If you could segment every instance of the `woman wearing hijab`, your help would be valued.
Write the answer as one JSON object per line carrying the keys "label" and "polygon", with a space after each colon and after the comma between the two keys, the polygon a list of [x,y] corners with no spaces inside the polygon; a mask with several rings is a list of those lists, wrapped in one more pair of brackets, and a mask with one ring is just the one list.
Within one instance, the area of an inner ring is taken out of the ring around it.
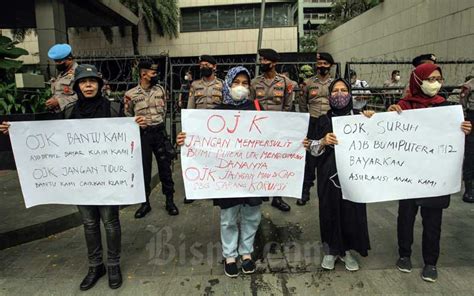
{"label": "woman wearing hijab", "polygon": [[[225,259],[224,266],[224,271],[227,276],[232,277],[237,277],[239,273],[237,262],[237,257],[241,255],[241,268],[243,273],[250,274],[255,272],[256,266],[254,261],[251,256],[254,249],[253,247],[256,233],[261,219],[261,209],[262,197],[251,197],[249,198],[227,198],[214,200],[214,205],[221,207],[221,239],[223,250],[222,254]],[[225,79],[223,90],[223,102],[214,109],[227,110],[261,110],[258,100],[250,100],[250,94],[249,90],[250,80],[250,74],[248,70],[242,66],[238,66],[230,69]],[[184,145],[186,135],[184,132],[180,132],[177,137],[177,144],[180,146]],[[240,219],[240,232],[237,224]]]}
{"label": "woman wearing hijab", "polygon": [[[450,195],[436,197],[400,200],[398,214],[397,229],[399,252],[399,258],[396,264],[398,269],[403,272],[411,272],[412,266],[410,258],[411,254],[411,246],[413,242],[413,229],[419,206],[423,222],[422,247],[422,252],[425,265],[421,275],[422,279],[429,282],[435,282],[437,278],[437,271],[436,266],[440,250],[440,240],[442,216],[443,209],[448,208],[450,201]],[[434,64],[420,64],[411,74],[409,87],[410,91],[410,95],[402,99],[397,104],[389,106],[388,111],[396,111],[400,113],[404,110],[417,109],[444,106],[448,105],[445,99],[438,94],[443,82],[442,72],[440,67]],[[461,126],[462,131],[467,135],[470,134],[472,127],[470,121],[464,121]]]}
{"label": "woman wearing hijab", "polygon": [[[305,148],[310,150],[313,156],[318,156],[318,174],[317,178],[319,202],[319,211],[321,239],[327,250],[320,265],[325,269],[332,270],[338,258],[345,263],[346,270],[355,271],[359,270],[359,264],[349,250],[355,250],[362,256],[367,256],[370,248],[366,210],[366,204],[356,203],[343,199],[336,166],[334,146],[338,144],[336,135],[333,133],[332,118],[336,116],[346,116],[359,114],[359,111],[353,109],[350,83],[340,78],[333,81],[329,87],[329,98],[330,110],[318,119],[316,138],[321,140],[304,140]],[[363,111],[364,116],[371,117],[374,111]]]}
{"label": "woman wearing hijab", "polygon": [[[80,290],[84,291],[93,287],[101,277],[108,273],[109,287],[113,289],[119,288],[122,284],[122,277],[120,267],[121,239],[121,229],[119,217],[119,206],[77,205],[83,221],[86,243],[88,252],[89,268],[87,275],[80,284]],[[110,101],[102,95],[103,80],[99,75],[97,69],[92,65],[82,64],[77,67],[75,71],[75,80],[73,88],[78,96],[78,100],[66,106],[64,110],[64,119],[70,119],[105,118],[122,116],[119,104]],[[107,247],[107,272],[103,261],[101,232],[100,229],[100,219],[103,222],[106,235]],[[9,123],[3,122],[0,126],[0,131],[8,134]],[[139,116],[134,119],[141,126],[146,126],[145,117]]]}

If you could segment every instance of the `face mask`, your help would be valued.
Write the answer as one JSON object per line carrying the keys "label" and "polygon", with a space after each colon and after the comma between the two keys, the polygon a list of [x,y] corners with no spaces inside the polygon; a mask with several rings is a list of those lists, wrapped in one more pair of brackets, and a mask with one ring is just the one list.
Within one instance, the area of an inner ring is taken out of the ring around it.
{"label": "face mask", "polygon": [[401,79],[400,75],[397,75],[394,77],[395,81],[400,81],[400,77]]}
{"label": "face mask", "polygon": [[431,82],[424,80],[420,86],[423,93],[430,97],[432,97],[436,95],[439,91],[441,87],[441,83],[437,82],[439,81]]}
{"label": "face mask", "polygon": [[330,71],[330,67],[318,67],[317,69],[320,74],[320,75],[324,76],[328,74]]}
{"label": "face mask", "polygon": [[187,75],[185,75],[184,78],[185,81],[188,81],[189,80],[189,76]]}
{"label": "face mask", "polygon": [[64,72],[67,68],[67,67],[66,63],[62,63],[60,64],[56,64],[56,69],[60,72]]}
{"label": "face mask", "polygon": [[241,101],[248,98],[249,94],[249,89],[243,86],[239,85],[240,86],[233,87],[231,88],[230,93],[231,96],[234,101]]}
{"label": "face mask", "polygon": [[111,90],[106,90],[106,95],[109,96],[111,95]]}
{"label": "face mask", "polygon": [[271,69],[271,64],[269,63],[265,64],[261,64],[260,67],[261,65],[261,69],[263,72],[267,72],[271,70],[272,68]]}
{"label": "face mask", "polygon": [[150,85],[153,86],[157,84],[158,82],[158,76],[155,76],[151,78],[150,81]]}
{"label": "face mask", "polygon": [[347,94],[340,92],[336,93],[338,94],[332,95],[332,93],[329,97],[329,102],[331,106],[332,107],[336,109],[342,109],[348,105],[351,99],[351,94],[347,93]]}
{"label": "face mask", "polygon": [[208,77],[212,75],[213,73],[213,69],[206,67],[204,67],[200,69],[201,78],[202,77]]}

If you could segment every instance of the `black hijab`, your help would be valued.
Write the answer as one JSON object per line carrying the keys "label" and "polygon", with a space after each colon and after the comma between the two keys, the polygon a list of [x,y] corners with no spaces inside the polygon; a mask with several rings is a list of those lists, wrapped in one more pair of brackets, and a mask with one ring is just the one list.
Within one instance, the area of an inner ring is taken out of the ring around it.
{"label": "black hijab", "polygon": [[[328,116],[330,117],[335,116],[343,116],[351,114],[351,111],[353,111],[353,105],[352,96],[348,103],[345,107],[341,109],[337,109],[330,104],[331,108],[328,112]],[[329,96],[331,95],[334,87],[337,82],[342,81],[346,86],[348,90],[349,94],[351,94],[351,85],[349,82],[342,78],[337,78],[330,84],[329,89]]]}
{"label": "black hijab", "polygon": [[78,99],[75,104],[73,109],[71,118],[75,119],[88,118],[106,118],[111,116],[110,111],[110,101],[102,96],[102,91],[103,83],[102,79],[97,79],[98,83],[98,90],[96,95],[92,98],[86,98],[80,90],[79,83],[75,83],[73,88],[77,95]]}

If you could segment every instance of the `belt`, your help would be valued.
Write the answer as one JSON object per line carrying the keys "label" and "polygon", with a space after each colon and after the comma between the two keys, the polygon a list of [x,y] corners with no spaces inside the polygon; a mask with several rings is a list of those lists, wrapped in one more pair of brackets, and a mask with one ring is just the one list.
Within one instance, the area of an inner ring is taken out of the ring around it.
{"label": "belt", "polygon": [[159,123],[161,124],[147,126],[147,127],[142,130],[147,133],[152,132],[156,132],[161,131],[165,129],[165,127],[164,123]]}

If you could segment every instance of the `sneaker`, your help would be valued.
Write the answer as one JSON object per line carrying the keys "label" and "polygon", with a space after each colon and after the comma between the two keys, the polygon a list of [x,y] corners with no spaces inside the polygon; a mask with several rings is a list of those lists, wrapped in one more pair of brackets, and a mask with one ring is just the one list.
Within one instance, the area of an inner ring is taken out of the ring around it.
{"label": "sneaker", "polygon": [[325,255],[323,258],[321,265],[322,268],[328,270],[333,270],[337,257],[332,255]]}
{"label": "sneaker", "polygon": [[425,265],[424,267],[421,275],[422,279],[428,282],[436,282],[438,276],[437,274],[437,270],[436,266],[432,265]]}
{"label": "sneaker", "polygon": [[245,274],[251,274],[255,272],[256,268],[255,262],[251,259],[247,259],[243,260],[241,265],[242,271]]}
{"label": "sneaker", "polygon": [[402,272],[409,273],[412,271],[412,264],[410,258],[411,257],[401,257],[397,260],[396,264],[397,268]]}
{"label": "sneaker", "polygon": [[227,263],[227,261],[224,261],[224,271],[227,276],[233,278],[237,277],[239,275],[239,271],[236,262]]}
{"label": "sneaker", "polygon": [[345,264],[346,269],[349,271],[355,271],[359,270],[359,265],[357,261],[353,255],[348,251],[346,251],[346,255],[343,257],[341,257],[341,262],[342,260]]}

